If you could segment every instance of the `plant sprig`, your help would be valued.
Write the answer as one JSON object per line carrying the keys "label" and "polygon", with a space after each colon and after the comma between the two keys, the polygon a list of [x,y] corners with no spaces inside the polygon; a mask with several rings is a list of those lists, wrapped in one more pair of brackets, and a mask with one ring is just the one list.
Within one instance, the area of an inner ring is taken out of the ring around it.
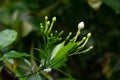
{"label": "plant sprig", "polygon": [[49,55],[48,54],[48,52],[47,54],[49,48],[56,43],[60,41],[61,41],[60,43],[56,45],[50,53],[51,56],[48,57],[50,58],[46,61],[50,64],[47,64],[47,68],[48,66],[53,67],[53,63],[54,65],[59,64],[59,61],[62,61],[63,58],[68,58],[66,57],[78,54],[85,53],[89,51],[94,47],[92,46],[88,47],[90,48],[84,49],[86,44],[91,36],[91,33],[88,33],[86,37],[84,37],[79,41],[76,39],[80,36],[81,32],[81,31],[84,27],[84,22],[80,22],[78,25],[78,31],[77,31],[75,36],[72,38],[71,39],[72,33],[71,31],[65,39],[64,41],[61,36],[63,35],[64,31],[59,32],[57,31],[53,32],[52,29],[54,24],[56,20],[56,17],[54,17],[52,18],[52,22],[49,21],[47,15],[45,18],[45,22],[44,26],[41,22],[40,25],[40,33],[42,34],[43,38],[45,44],[43,44],[45,47],[45,49],[43,49],[43,52],[47,52],[45,54]]}

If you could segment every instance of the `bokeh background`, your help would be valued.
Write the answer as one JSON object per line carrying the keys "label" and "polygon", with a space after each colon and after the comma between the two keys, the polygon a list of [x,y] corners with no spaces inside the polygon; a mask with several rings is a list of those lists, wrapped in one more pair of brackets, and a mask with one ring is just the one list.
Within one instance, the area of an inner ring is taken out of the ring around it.
{"label": "bokeh background", "polygon": [[[67,73],[71,75],[78,80],[120,80],[120,0],[0,0],[0,31],[4,30],[5,29],[13,29],[17,31],[18,33],[18,37],[15,43],[17,45],[12,45],[12,49],[19,51],[30,52],[31,51],[31,47],[32,41],[39,41],[39,36],[37,35],[39,31],[39,24],[40,22],[44,22],[44,16],[48,16],[51,21],[52,17],[56,16],[57,20],[54,26],[54,30],[64,30],[64,35],[63,37],[67,35],[70,31],[74,34],[75,34],[77,30],[77,26],[79,22],[84,21],[85,25],[85,27],[82,31],[82,36],[86,35],[88,32],[92,32],[92,37],[89,41],[87,45],[87,46],[92,45],[95,47],[92,51],[86,53],[86,54],[77,55],[68,58],[67,63],[67,67],[62,67],[61,69],[65,71]],[[55,78],[59,78],[64,77],[64,75],[56,71],[54,71],[50,74]]]}

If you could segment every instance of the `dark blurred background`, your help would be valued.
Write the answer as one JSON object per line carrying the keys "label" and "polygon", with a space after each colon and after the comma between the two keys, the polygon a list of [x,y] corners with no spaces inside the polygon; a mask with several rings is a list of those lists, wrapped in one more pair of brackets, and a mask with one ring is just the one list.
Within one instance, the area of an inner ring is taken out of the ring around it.
{"label": "dark blurred background", "polygon": [[[64,35],[66,36],[69,32],[73,32],[73,34],[75,34],[77,30],[77,26],[79,22],[84,21],[85,25],[85,27],[82,31],[82,36],[85,36],[88,32],[92,32],[92,37],[89,41],[87,45],[87,46],[92,45],[94,46],[94,49],[88,53],[70,57],[69,58],[67,62],[68,66],[63,68],[62,69],[67,73],[71,75],[77,79],[78,80],[120,80],[120,0],[0,0],[0,30],[8,29],[13,29],[17,31],[18,33],[18,38],[16,41],[16,45],[13,45],[13,49],[20,51],[30,52],[31,47],[30,46],[33,40],[36,41],[39,39],[37,35],[39,31],[39,24],[40,22],[44,22],[44,17],[48,15],[50,21],[52,17],[56,16],[57,20],[53,28],[59,30],[57,31],[64,30]],[[58,78],[62,77],[64,76],[60,73],[55,71],[52,75]]]}

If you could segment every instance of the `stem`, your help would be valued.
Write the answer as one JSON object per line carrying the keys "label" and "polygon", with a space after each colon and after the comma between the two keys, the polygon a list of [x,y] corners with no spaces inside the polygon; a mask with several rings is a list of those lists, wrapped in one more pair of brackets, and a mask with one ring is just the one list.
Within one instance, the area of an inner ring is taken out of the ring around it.
{"label": "stem", "polygon": [[30,51],[31,55],[30,53],[31,57],[31,62],[33,66],[32,65],[32,70],[33,72],[37,70],[38,68],[38,67],[34,58],[34,50],[33,52],[34,46],[34,40],[32,40],[31,47],[30,46]]}
{"label": "stem", "polygon": [[41,74],[48,80],[54,80],[49,74],[43,71],[41,71],[40,74]]}
{"label": "stem", "polygon": [[73,39],[74,42],[76,42],[77,38],[80,34],[80,30],[79,28],[74,38]]}

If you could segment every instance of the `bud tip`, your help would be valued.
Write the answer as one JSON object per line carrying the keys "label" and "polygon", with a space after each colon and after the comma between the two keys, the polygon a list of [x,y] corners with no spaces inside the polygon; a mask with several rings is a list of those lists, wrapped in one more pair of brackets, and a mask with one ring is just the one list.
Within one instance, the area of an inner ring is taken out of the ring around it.
{"label": "bud tip", "polygon": [[87,37],[91,37],[91,33],[89,33],[88,32]]}
{"label": "bud tip", "polygon": [[53,17],[52,20],[54,23],[56,21],[56,17]]}
{"label": "bud tip", "polygon": [[84,22],[80,22],[78,25],[78,29],[83,29],[84,27]]}

